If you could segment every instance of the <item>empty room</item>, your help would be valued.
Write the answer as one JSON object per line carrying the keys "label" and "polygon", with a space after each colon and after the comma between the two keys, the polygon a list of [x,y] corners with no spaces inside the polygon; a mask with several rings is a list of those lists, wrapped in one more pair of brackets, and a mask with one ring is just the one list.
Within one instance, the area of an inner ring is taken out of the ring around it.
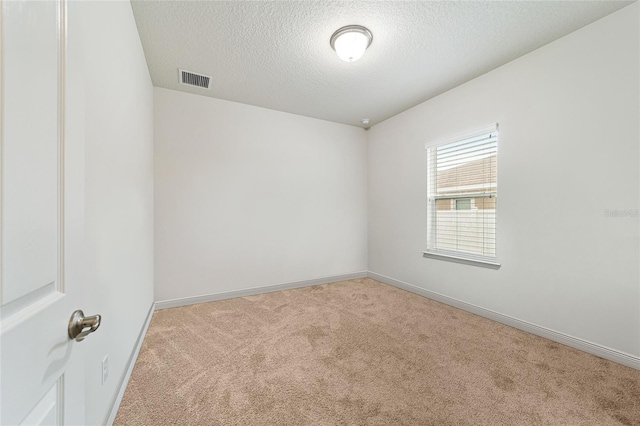
{"label": "empty room", "polygon": [[0,16],[1,180],[0,231],[0,425],[640,425],[640,9],[637,1],[310,1],[2,0]]}

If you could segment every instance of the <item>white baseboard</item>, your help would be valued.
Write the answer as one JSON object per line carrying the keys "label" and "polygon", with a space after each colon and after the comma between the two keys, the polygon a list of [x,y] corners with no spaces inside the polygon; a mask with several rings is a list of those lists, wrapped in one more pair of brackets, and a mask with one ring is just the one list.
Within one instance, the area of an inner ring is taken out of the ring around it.
{"label": "white baseboard", "polygon": [[457,308],[542,337],[565,345],[612,361],[635,369],[640,370],[640,357],[625,353],[568,335],[487,309],[453,298],[400,281],[392,278],[369,271],[368,276],[370,278]]}
{"label": "white baseboard", "polygon": [[147,331],[149,327],[152,316],[156,306],[152,304],[149,310],[144,324],[141,330],[132,353],[129,359],[127,369],[120,385],[118,393],[112,407],[111,411],[105,424],[109,426],[112,426],[117,414],[120,405],[130,378]]}
{"label": "white baseboard", "polygon": [[251,288],[239,290],[202,295],[197,296],[155,302],[155,309],[158,310],[201,303],[260,294],[292,289],[324,284],[335,282],[368,277],[368,271],[362,271],[353,273],[332,276],[313,279]]}

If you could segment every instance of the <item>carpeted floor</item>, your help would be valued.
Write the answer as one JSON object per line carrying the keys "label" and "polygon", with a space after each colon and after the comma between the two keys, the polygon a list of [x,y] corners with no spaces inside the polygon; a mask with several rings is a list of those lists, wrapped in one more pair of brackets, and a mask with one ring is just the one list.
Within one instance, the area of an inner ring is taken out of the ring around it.
{"label": "carpeted floor", "polygon": [[560,424],[565,425],[640,425],[640,372],[369,279],[362,279],[158,311],[154,315],[116,419],[115,425],[459,425],[469,424],[502,425]]}

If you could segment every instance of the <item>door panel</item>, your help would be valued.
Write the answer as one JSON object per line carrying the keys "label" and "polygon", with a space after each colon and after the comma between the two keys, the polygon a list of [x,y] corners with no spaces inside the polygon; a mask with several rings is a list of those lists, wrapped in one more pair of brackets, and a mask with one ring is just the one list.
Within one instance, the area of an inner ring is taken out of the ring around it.
{"label": "door panel", "polygon": [[40,2],[8,1],[3,3],[3,28],[2,32],[3,54],[3,139],[7,141],[3,145],[3,235],[2,302],[6,304],[46,286],[55,287],[57,282],[58,244],[58,157],[60,133],[59,110],[61,35],[59,28],[59,8],[55,1]]}
{"label": "door panel", "polygon": [[68,71],[77,76],[79,68],[67,69],[70,63],[81,63],[81,50],[67,48],[67,6],[63,0],[54,1],[2,0],[1,18],[2,38],[1,51],[1,132],[1,213],[0,336],[0,424],[83,424],[84,388],[82,346],[68,337],[67,327],[72,311],[81,308],[83,216],[83,120],[79,112],[82,108],[82,89],[68,78]]}
{"label": "door panel", "polygon": [[[64,296],[51,296],[51,301],[44,306],[39,307],[31,306],[32,313],[24,318],[19,314],[3,321],[2,340],[2,409],[0,421],[2,425],[22,424],[30,413],[36,410],[43,397],[55,387],[54,417],[57,421],[51,424],[63,424],[59,421],[63,418],[63,394],[58,391],[59,385],[63,385],[66,363],[71,359],[72,344],[64,332],[65,312]],[[44,323],[40,322],[41,318],[51,319]]]}
{"label": "door panel", "polygon": [[56,382],[45,395],[36,405],[23,421],[23,425],[47,425],[59,423],[58,414],[59,414],[58,405],[58,390],[60,382]]}

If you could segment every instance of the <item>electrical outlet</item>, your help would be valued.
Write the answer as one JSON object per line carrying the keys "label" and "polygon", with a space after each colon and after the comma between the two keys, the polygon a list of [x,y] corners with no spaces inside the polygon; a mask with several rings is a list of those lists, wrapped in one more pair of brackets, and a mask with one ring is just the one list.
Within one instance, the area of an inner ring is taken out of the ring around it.
{"label": "electrical outlet", "polygon": [[105,355],[105,356],[102,361],[102,384],[104,385],[107,380],[108,376],[108,355]]}

